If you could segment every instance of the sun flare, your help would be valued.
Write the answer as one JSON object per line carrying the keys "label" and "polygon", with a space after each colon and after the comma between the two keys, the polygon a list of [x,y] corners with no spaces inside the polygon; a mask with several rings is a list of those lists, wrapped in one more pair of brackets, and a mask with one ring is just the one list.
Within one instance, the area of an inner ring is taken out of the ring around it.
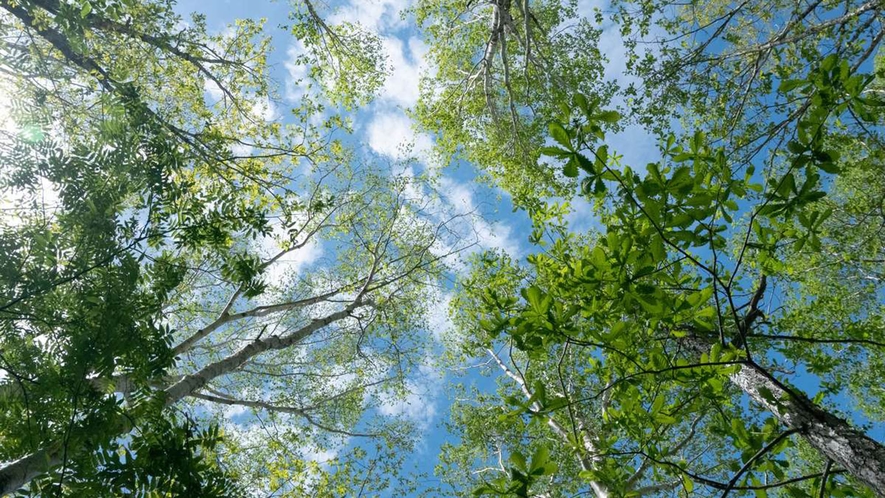
{"label": "sun flare", "polygon": [[[10,82],[4,78],[0,78],[0,134],[5,135],[11,135],[18,131],[18,126],[13,116],[13,99],[10,93]],[[0,140],[4,139],[0,136]]]}

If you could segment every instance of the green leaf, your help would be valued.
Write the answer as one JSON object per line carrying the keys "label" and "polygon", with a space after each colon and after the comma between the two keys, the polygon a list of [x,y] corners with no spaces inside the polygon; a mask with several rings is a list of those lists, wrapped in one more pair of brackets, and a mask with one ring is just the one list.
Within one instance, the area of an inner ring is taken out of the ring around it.
{"label": "green leaf", "polygon": [[683,473],[682,476],[682,481],[683,487],[686,493],[692,493],[694,488],[693,482],[692,480],[687,474]]}
{"label": "green leaf", "polygon": [[586,114],[591,112],[590,104],[587,99],[584,95],[580,93],[576,93],[574,96],[574,101],[578,108]]}
{"label": "green leaf", "polygon": [[542,444],[537,447],[534,452],[531,459],[531,472],[533,473],[539,469],[544,469],[548,465],[550,452],[548,447]]}
{"label": "green leaf", "polygon": [[795,154],[802,154],[808,150],[806,146],[796,141],[792,140],[788,142],[787,147],[789,151]]}
{"label": "green leaf", "polygon": [[782,93],[786,93],[807,83],[808,82],[804,80],[792,79],[782,80],[778,87],[778,91]]}
{"label": "green leaf", "polygon": [[827,173],[832,174],[841,174],[841,168],[834,162],[826,161],[815,163],[819,168]]}
{"label": "green leaf", "polygon": [[784,198],[788,197],[791,194],[796,191],[795,179],[793,173],[787,173],[778,186],[776,192],[779,195]]}
{"label": "green leaf", "polygon": [[677,423],[678,419],[672,416],[661,413],[656,413],[653,417],[655,421],[663,425],[672,425]]}
{"label": "green leaf", "polygon": [[762,398],[770,403],[775,404],[777,400],[772,391],[768,387],[764,386],[760,386],[757,390],[759,394]]}
{"label": "green leaf", "polygon": [[593,117],[599,120],[608,123],[617,123],[621,117],[619,113],[615,111],[604,111]]}
{"label": "green leaf", "polygon": [[563,169],[563,173],[566,177],[573,178],[577,177],[579,173],[578,166],[578,161],[573,155],[567,162]]}
{"label": "green leaf", "polygon": [[657,396],[652,404],[651,409],[651,414],[656,414],[661,411],[664,405],[665,401],[664,396]]}
{"label": "green leaf", "polygon": [[569,135],[565,128],[559,123],[554,121],[549,123],[548,127],[550,135],[553,139],[563,147],[570,151],[574,150],[570,141]]}
{"label": "green leaf", "polygon": [[572,152],[556,147],[545,146],[540,149],[541,154],[544,155],[559,158],[561,159],[570,157],[574,154]]}

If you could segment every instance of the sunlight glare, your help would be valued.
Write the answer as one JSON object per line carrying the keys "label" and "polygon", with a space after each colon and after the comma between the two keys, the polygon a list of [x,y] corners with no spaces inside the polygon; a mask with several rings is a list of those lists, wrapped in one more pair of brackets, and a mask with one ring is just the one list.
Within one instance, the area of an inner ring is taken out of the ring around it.
{"label": "sunlight glare", "polygon": [[4,78],[0,78],[0,134],[5,135],[13,135],[20,129],[12,116],[13,106],[12,97],[9,91],[10,82]]}

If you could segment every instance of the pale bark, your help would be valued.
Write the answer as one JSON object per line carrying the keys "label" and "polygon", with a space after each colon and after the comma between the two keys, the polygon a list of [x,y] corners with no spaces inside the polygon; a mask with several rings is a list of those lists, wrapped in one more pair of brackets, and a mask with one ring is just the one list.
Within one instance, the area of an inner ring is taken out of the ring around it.
{"label": "pale bark", "polygon": [[[358,297],[348,306],[321,319],[314,319],[309,324],[290,334],[282,337],[273,336],[251,342],[240,350],[221,360],[207,365],[195,373],[181,377],[178,381],[164,390],[165,402],[167,407],[196,392],[218,377],[232,372],[248,360],[264,352],[285,349],[296,345],[317,331],[337,321],[348,318],[354,310],[369,304]],[[64,453],[63,445],[54,443],[20,459],[0,467],[0,496],[12,493],[26,484],[35,477],[60,464]]]}
{"label": "pale bark", "polygon": [[[761,367],[752,363],[740,364],[740,369],[730,376],[731,381],[757,403],[765,408],[789,429],[795,429],[807,442],[824,456],[843,468],[856,479],[866,485],[879,496],[885,497],[885,446],[869,437],[846,421],[825,410],[804,395],[785,386]],[[696,338],[690,341],[691,347],[700,353],[710,350],[705,343]],[[773,396],[762,395],[766,388]]]}
{"label": "pale bark", "polygon": [[[853,427],[846,421],[821,408],[803,395],[786,390],[782,384],[756,366],[742,366],[738,372],[731,376],[731,380],[758,403],[764,406],[787,427],[797,429],[809,444],[825,456],[846,470],[854,477],[868,486],[880,496],[885,497],[885,446],[869,437]],[[762,387],[768,388],[773,394],[776,402],[769,401],[759,392]]]}
{"label": "pale bark", "polygon": [[[582,442],[584,447],[580,453],[579,460],[582,470],[589,471],[594,470],[596,461],[598,461],[597,452],[589,433],[586,430],[582,432]],[[500,369],[509,377],[516,382],[527,399],[532,398],[532,393],[528,388],[524,379],[515,373],[505,365],[498,355],[491,349],[486,350],[496,362]],[[569,433],[560,423],[550,416],[547,421],[554,433],[567,444],[571,444],[569,440]],[[611,495],[609,490],[606,485],[598,481],[590,480],[589,485],[597,498],[607,498]],[[542,407],[536,401],[532,405],[533,410],[540,411]]]}
{"label": "pale bark", "polygon": [[307,410],[297,407],[273,404],[261,401],[237,399],[227,395],[209,395],[195,392],[188,395],[194,398],[225,405],[248,407],[272,412],[292,414],[301,417],[310,424],[325,432],[340,434],[352,437],[375,437],[379,434],[354,432],[338,428],[323,424],[315,420]]}
{"label": "pale bark", "polygon": [[311,305],[324,301],[338,294],[342,291],[339,289],[327,293],[309,298],[283,303],[256,307],[246,311],[231,314],[229,311],[230,306],[226,306],[225,309],[216,320],[199,330],[176,346],[173,350],[174,355],[179,355],[188,351],[198,342],[227,323],[249,317],[260,317],[279,312],[286,311]]}
{"label": "pale bark", "polygon": [[[648,469],[651,461],[645,459],[624,484],[623,488],[631,493],[631,496],[639,497],[652,495],[659,492],[672,490],[681,485],[681,480],[639,487],[640,482]],[[593,437],[587,428],[580,428],[582,446],[579,457],[579,462],[582,470],[592,471],[596,469],[601,458]],[[530,399],[532,395],[525,380],[520,373],[513,372],[492,349],[486,350],[505,374],[517,383],[526,398]],[[548,417],[548,424],[556,435],[567,445],[572,444],[569,437],[569,432],[557,421],[552,417]],[[615,495],[604,483],[590,480],[589,485],[597,498],[607,498]],[[674,454],[681,450],[694,436],[696,428],[702,417],[698,417],[693,423],[690,431],[684,439],[669,450],[667,454]],[[532,406],[533,410],[539,411],[542,407],[536,401]]]}
{"label": "pale bark", "polygon": [[53,446],[48,446],[15,461],[9,463],[0,468],[0,497],[14,492],[51,467],[62,464],[62,452],[57,444]]}
{"label": "pale bark", "polygon": [[212,380],[220,376],[231,372],[256,355],[269,351],[285,349],[297,344],[318,330],[332,323],[348,317],[356,309],[367,304],[357,300],[345,308],[322,319],[315,319],[309,324],[295,332],[283,337],[272,336],[267,338],[254,341],[228,357],[208,365],[193,374],[187,375],[164,391],[166,397],[165,401],[167,406],[173,404],[207,385]]}

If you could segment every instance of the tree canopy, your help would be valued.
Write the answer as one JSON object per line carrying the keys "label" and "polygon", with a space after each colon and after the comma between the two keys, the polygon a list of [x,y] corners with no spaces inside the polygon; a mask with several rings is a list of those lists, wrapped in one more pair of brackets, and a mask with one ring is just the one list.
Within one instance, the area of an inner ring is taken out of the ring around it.
{"label": "tree canopy", "polygon": [[[185,19],[170,0],[0,0],[0,462],[0,495],[41,496],[626,496],[885,497],[885,288],[885,200],[883,7],[878,1],[714,2],[527,0],[421,0],[403,3],[402,20],[411,24],[427,49],[416,104],[400,112],[432,145],[393,161],[372,152],[359,136],[395,64],[387,36],[341,15],[342,6],[297,0],[275,36],[262,19],[239,19],[217,32],[199,12]],[[522,252],[488,248],[489,223],[456,207],[449,166],[463,164],[531,221]],[[431,375],[446,384],[452,412],[435,430],[445,431],[432,484],[406,467],[428,428],[390,406],[414,402],[417,375]],[[290,42],[288,79],[281,87],[273,60],[280,30]],[[657,149],[633,165],[618,149],[650,136]],[[447,305],[448,329],[436,319]]]}

